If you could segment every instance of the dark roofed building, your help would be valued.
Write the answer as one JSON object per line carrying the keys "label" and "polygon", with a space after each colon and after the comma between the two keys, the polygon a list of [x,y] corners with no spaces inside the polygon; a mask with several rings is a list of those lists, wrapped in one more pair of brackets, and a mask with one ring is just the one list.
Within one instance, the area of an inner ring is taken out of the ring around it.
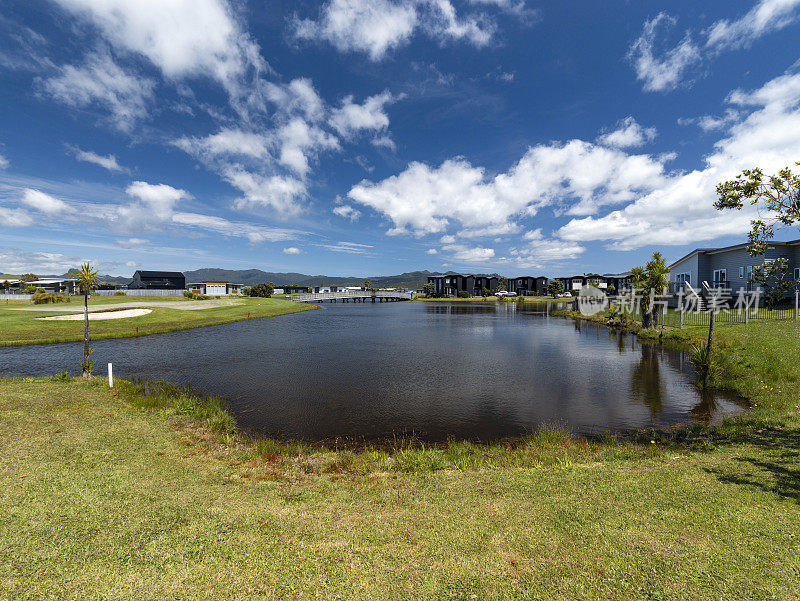
{"label": "dark roofed building", "polygon": [[137,270],[133,276],[133,281],[128,288],[135,289],[185,289],[186,283],[184,274],[180,272],[156,271],[149,271]]}

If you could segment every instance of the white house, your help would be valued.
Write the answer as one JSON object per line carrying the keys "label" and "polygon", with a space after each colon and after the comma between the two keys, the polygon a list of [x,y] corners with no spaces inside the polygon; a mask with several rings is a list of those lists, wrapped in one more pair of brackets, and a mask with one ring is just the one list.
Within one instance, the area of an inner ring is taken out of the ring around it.
{"label": "white house", "polygon": [[191,283],[187,285],[187,291],[195,293],[210,296],[224,296],[241,294],[244,284],[235,284],[227,282],[201,282],[199,283]]}

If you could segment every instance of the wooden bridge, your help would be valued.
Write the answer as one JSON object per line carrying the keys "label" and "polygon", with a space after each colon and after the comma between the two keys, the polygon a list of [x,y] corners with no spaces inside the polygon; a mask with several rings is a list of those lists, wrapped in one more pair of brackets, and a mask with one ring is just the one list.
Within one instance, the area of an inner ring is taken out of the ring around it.
{"label": "wooden bridge", "polygon": [[356,290],[346,290],[346,291],[315,293],[295,294],[291,295],[291,300],[295,302],[310,302],[315,303],[328,301],[333,303],[338,301],[345,302],[379,302],[406,301],[412,300],[413,292],[384,291]]}

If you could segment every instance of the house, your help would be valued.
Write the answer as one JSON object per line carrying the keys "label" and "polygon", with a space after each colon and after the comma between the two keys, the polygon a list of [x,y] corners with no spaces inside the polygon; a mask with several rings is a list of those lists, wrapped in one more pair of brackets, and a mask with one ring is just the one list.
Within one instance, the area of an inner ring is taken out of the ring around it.
{"label": "house", "polygon": [[610,274],[604,274],[602,277],[605,284],[603,288],[609,291],[613,286],[613,292],[618,294],[622,291],[630,288],[632,284],[631,272],[622,272],[624,273]]}
{"label": "house", "polygon": [[537,277],[523,276],[522,277],[508,278],[508,291],[516,293],[518,296],[537,295],[546,295],[549,279],[542,276]]}
{"label": "house", "polygon": [[435,288],[435,295],[444,297],[457,296],[459,292],[466,292],[472,296],[481,296],[485,290],[494,291],[498,288],[499,280],[499,276],[463,274],[449,274],[438,276],[428,276],[428,283],[434,284]]}
{"label": "house", "polygon": [[751,256],[748,251],[749,244],[745,243],[719,248],[699,248],[692,251],[669,266],[670,291],[675,293],[685,289],[687,283],[696,290],[702,290],[702,282],[707,282],[709,287],[729,289],[735,292],[741,289],[748,290],[752,288],[750,280],[754,267],[763,265],[765,261],[773,261],[779,258],[787,258],[790,274],[795,280],[800,279],[800,240],[785,242],[770,242],[764,255]]}
{"label": "house", "polygon": [[130,289],[186,289],[185,275],[179,272],[157,271],[147,271],[137,270],[133,276],[133,281],[129,286]]}
{"label": "house", "polygon": [[308,293],[310,292],[310,288],[306,286],[286,285],[279,288],[283,290],[283,294],[293,294]]}
{"label": "house", "polygon": [[24,293],[29,286],[44,290],[46,292],[56,294],[61,293],[76,294],[80,293],[80,287],[77,279],[65,279],[53,278],[51,279],[41,279],[36,281],[22,282],[16,281],[10,288],[10,292],[15,293]]}
{"label": "house", "polygon": [[241,294],[244,284],[235,284],[227,282],[202,282],[200,283],[193,283],[187,284],[187,291],[195,293],[210,296],[225,296]]}

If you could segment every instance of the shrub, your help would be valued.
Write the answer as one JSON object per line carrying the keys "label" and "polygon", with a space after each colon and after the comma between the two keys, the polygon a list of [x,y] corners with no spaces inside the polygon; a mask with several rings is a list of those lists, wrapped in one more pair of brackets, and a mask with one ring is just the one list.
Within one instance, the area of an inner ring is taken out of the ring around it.
{"label": "shrub", "polygon": [[25,290],[26,293],[29,294],[34,294],[39,290],[34,286],[32,285],[28,285]]}
{"label": "shrub", "polygon": [[211,297],[202,294],[193,292],[187,290],[182,294],[187,298],[194,300],[207,300]]}
{"label": "shrub", "polygon": [[471,295],[470,295],[468,291],[464,290],[460,291],[457,293],[458,298],[470,298]]}
{"label": "shrub", "polygon": [[32,300],[34,304],[48,304],[56,302],[56,298],[53,294],[42,291],[36,290],[32,296]]}
{"label": "shrub", "polygon": [[274,289],[274,285],[270,282],[266,282],[257,284],[251,287],[249,291],[249,296],[254,297],[268,298],[271,297]]}
{"label": "shrub", "polygon": [[114,292],[114,296],[127,296],[126,292],[125,292],[121,290],[118,290]]}
{"label": "shrub", "polygon": [[61,292],[57,294],[56,294],[54,298],[54,302],[59,303],[70,303],[71,299],[69,295],[65,292]]}

